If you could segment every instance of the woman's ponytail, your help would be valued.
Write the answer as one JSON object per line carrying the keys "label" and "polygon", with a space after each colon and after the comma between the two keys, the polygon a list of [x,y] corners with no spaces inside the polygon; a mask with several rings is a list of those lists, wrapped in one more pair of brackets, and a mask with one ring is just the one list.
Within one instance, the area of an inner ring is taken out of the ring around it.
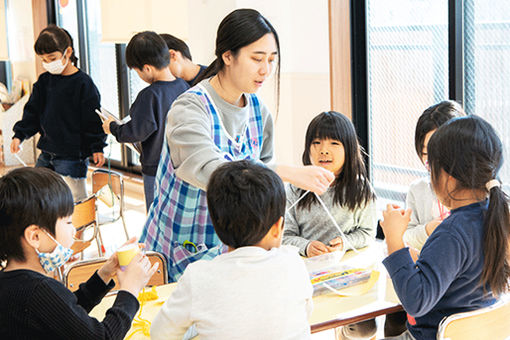
{"label": "woman's ponytail", "polygon": [[194,82],[192,85],[193,86],[197,84],[203,80],[211,77],[215,75],[222,69],[223,65],[223,61],[218,58],[216,58],[199,76]]}

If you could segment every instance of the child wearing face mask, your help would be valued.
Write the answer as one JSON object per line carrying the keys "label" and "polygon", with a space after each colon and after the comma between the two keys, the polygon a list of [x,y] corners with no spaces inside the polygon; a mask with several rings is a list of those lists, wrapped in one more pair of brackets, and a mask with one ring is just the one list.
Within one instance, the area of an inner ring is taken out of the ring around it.
{"label": "child wearing face mask", "polygon": [[146,31],[137,34],[132,38],[126,48],[126,62],[129,67],[135,70],[141,79],[151,85],[140,91],[129,112],[131,119],[128,123],[121,125],[117,124],[112,118],[103,122],[103,128],[106,133],[111,133],[119,142],[126,143],[140,142],[142,150],[140,157],[144,187],[146,206],[147,212],[153,201],[155,178],[161,154],[165,131],[166,117],[175,99],[190,87],[183,79],[174,77],[168,68],[170,57],[168,47],[163,39],[156,32]]}
{"label": "child wearing face mask", "polygon": [[[361,150],[354,127],[348,117],[333,111],[321,113],[312,120],[308,127],[305,140],[305,148],[302,159],[304,165],[314,165],[323,167],[335,174],[335,180],[327,191],[319,196],[343,232],[341,233],[333,223],[316,196],[291,185],[287,188],[287,209],[283,239],[283,244],[298,246],[301,255],[311,257],[342,249],[362,248],[375,239],[376,231],[376,218],[375,195],[368,180]],[[377,332],[374,319],[337,328],[337,339],[369,339]]]}
{"label": "child wearing face mask", "polygon": [[[59,282],[47,275],[63,265],[72,254],[71,246],[75,229],[71,222],[73,203],[71,192],[61,177],[51,170],[43,168],[19,168],[0,178],[0,263],[2,268],[0,275],[0,339],[123,339],[130,328],[132,320],[139,307],[136,297],[157,269],[157,264],[152,267],[148,258],[140,253],[121,272],[116,253],[97,271],[73,293],[67,289]],[[102,322],[87,315],[92,310],[115,284],[112,278],[116,273],[120,286],[120,290],[113,305]]]}
{"label": "child wearing face mask", "polygon": [[19,152],[21,143],[39,132],[40,138],[37,147],[42,151],[36,163],[36,167],[44,167],[52,169],[62,176],[71,189],[75,202],[87,197],[86,182],[86,175],[89,162],[88,158],[92,156],[96,166],[102,166],[104,162],[103,150],[106,138],[101,126],[101,120],[95,112],[100,106],[100,95],[91,78],[76,67],[77,59],[74,54],[72,38],[67,31],[54,25],[50,25],[41,32],[34,45],[35,52],[42,60],[42,65],[48,71],[42,74],[34,85],[30,99],[25,106],[22,119],[15,124],[13,129],[14,135],[10,148],[12,153]]}

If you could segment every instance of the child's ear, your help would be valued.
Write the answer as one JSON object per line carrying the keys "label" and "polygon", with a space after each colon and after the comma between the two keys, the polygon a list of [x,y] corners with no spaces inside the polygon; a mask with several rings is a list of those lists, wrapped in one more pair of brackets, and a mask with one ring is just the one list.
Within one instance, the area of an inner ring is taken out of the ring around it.
{"label": "child's ear", "polygon": [[24,234],[23,235],[25,239],[25,240],[29,245],[35,249],[39,249],[41,242],[41,232],[42,232],[39,226],[35,225],[30,225],[24,230]]}
{"label": "child's ear", "polygon": [[272,226],[271,231],[273,235],[275,238],[279,238],[282,236],[283,232],[284,219],[283,216],[281,216],[276,223]]}
{"label": "child's ear", "polygon": [[171,61],[175,61],[177,58],[177,52],[175,50],[171,49],[169,49],[170,57]]}

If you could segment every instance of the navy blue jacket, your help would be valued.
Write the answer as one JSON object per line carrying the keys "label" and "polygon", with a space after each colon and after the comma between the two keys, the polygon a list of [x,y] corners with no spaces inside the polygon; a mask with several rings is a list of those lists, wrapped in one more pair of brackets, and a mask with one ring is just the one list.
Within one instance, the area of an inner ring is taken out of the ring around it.
{"label": "navy blue jacket", "polygon": [[116,138],[118,142],[141,142],[142,152],[140,159],[142,166],[142,173],[151,176],[155,176],[159,162],[165,131],[166,118],[172,104],[177,97],[189,88],[188,84],[183,80],[179,78],[173,81],[157,81],[140,91],[135,101],[130,108],[130,113],[131,119],[127,124],[119,125],[114,122],[110,123],[110,131]]}
{"label": "navy blue jacket", "polygon": [[103,152],[107,135],[103,132],[101,120],[94,110],[100,108],[100,95],[91,78],[79,69],[77,73],[67,76],[53,75],[47,72],[43,73],[33,87],[32,93],[24,109],[22,120],[18,121],[13,128],[14,136],[22,141],[35,135],[38,131],[41,135],[37,147],[42,150],[63,157],[73,159],[84,159],[97,152]]}
{"label": "navy blue jacket", "polygon": [[442,222],[430,236],[423,247],[417,262],[413,263],[407,247],[390,254],[383,262],[392,279],[395,290],[406,312],[416,320],[413,326],[412,318],[408,318],[407,327],[417,340],[426,339],[436,339],[437,328],[443,318],[452,314],[469,311],[485,307],[495,302],[488,286],[485,293],[480,283],[484,260],[483,243],[484,228],[483,223],[488,204],[488,200],[451,210],[450,216]]}

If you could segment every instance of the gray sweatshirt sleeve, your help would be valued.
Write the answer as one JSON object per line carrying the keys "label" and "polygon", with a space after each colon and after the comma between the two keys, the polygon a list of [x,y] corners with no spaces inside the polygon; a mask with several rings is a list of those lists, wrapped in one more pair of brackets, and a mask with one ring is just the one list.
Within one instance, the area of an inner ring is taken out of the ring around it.
{"label": "gray sweatshirt sleeve", "polygon": [[352,249],[353,247],[357,249],[367,246],[371,241],[375,240],[377,224],[376,223],[376,205],[374,200],[372,200],[362,208],[358,208],[355,214],[357,215],[357,222],[355,227],[344,235],[347,240],[347,244],[344,239],[344,246],[346,250]]}
{"label": "gray sweatshirt sleeve", "polygon": [[[169,147],[174,168],[178,177],[196,187],[205,190],[210,176],[215,169],[226,161],[221,150],[215,144],[212,137],[212,125],[210,116],[198,95],[188,92],[180,96],[174,103],[168,115],[166,131],[166,136]],[[266,108],[262,105],[263,126],[264,136],[260,160],[265,163],[271,163],[273,156],[273,124],[271,116]]]}
{"label": "gray sweatshirt sleeve", "polygon": [[[294,206],[290,211],[286,213],[285,218],[284,230],[282,242],[283,244],[296,246],[299,250],[300,255],[306,256],[306,249],[310,241],[308,239],[298,236],[302,234],[299,225],[297,221],[298,215],[301,211]],[[286,189],[287,197],[286,209],[292,206],[299,197],[289,185]]]}
{"label": "gray sweatshirt sleeve", "polygon": [[425,226],[427,222],[425,223],[420,223],[418,214],[421,209],[417,206],[417,202],[416,195],[421,193],[415,191],[420,188],[416,185],[415,186],[411,185],[408,193],[406,197],[406,208],[412,210],[411,219],[408,225],[408,227],[404,234],[404,242],[410,246],[419,250],[422,248],[428,237]]}

